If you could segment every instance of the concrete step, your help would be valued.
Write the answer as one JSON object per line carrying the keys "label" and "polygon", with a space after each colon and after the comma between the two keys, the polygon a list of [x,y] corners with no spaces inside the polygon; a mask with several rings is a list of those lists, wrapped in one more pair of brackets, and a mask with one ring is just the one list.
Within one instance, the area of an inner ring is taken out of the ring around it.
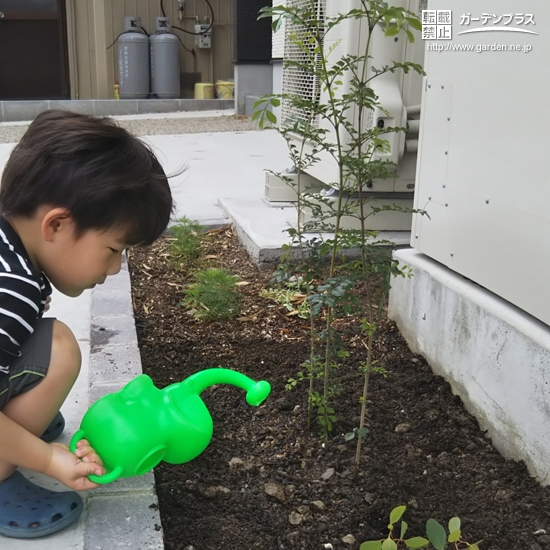
{"label": "concrete step", "polygon": [[[296,203],[288,202],[270,202],[262,198],[254,197],[246,198],[238,197],[236,198],[220,198],[218,204],[227,217],[228,223],[232,223],[238,238],[253,260],[261,267],[273,267],[280,259],[283,249],[283,245],[291,245],[291,239],[285,230],[291,227],[296,227],[297,223]],[[379,232],[373,243],[390,241],[395,248],[409,247],[411,231],[400,231],[386,230]],[[333,238],[333,234],[329,233],[309,234],[310,237],[317,236],[326,239]],[[296,260],[300,254],[297,249],[292,254]],[[350,254],[356,254],[355,250],[350,250]]]}

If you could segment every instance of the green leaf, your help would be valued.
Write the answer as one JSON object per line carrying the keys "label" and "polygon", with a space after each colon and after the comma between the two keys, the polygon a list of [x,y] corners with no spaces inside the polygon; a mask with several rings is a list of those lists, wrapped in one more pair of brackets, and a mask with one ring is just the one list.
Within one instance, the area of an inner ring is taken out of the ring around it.
{"label": "green leaf", "polygon": [[266,110],[265,113],[268,120],[270,122],[274,124],[278,123],[277,122],[277,119],[275,115],[275,114],[270,111]]}
{"label": "green leaf", "polygon": [[450,532],[447,540],[448,540],[449,543],[451,543],[459,541],[461,536],[461,531],[462,530],[458,529],[457,530]]}
{"label": "green leaf", "polygon": [[382,550],[397,550],[397,544],[390,538],[383,540],[382,546]]}
{"label": "green leaf", "polygon": [[416,18],[410,17],[411,18],[407,18],[407,21],[410,26],[414,29],[420,31],[422,30],[422,24],[420,20]]}
{"label": "green leaf", "polygon": [[360,550],[382,550],[382,541],[366,541],[360,545]]}
{"label": "green leaf", "polygon": [[393,524],[397,523],[401,518],[406,509],[406,506],[398,506],[391,511],[390,516],[390,523]]}
{"label": "green leaf", "polygon": [[255,111],[252,116],[252,119],[250,120],[256,120],[260,115],[262,111]]}
{"label": "green leaf", "polygon": [[457,517],[453,517],[449,520],[448,525],[448,531],[451,533],[455,531],[460,530],[461,526],[461,522],[460,518]]}
{"label": "green leaf", "polygon": [[401,524],[400,539],[403,539],[408,527],[408,524],[404,521],[402,521]]}
{"label": "green leaf", "polygon": [[429,543],[430,542],[426,539],[422,537],[413,537],[404,541],[407,547],[413,549],[417,549],[426,547]]}
{"label": "green leaf", "polygon": [[355,435],[355,432],[350,432],[345,434],[344,438],[346,442],[351,440],[354,439]]}
{"label": "green leaf", "polygon": [[[275,33],[281,29],[283,22],[283,17],[278,17],[280,18],[273,18],[272,21],[272,31]],[[259,17],[259,18],[260,19],[262,16]]]}
{"label": "green leaf", "polygon": [[395,25],[388,25],[385,31],[385,36],[388,37],[395,36],[399,34],[400,28]]}
{"label": "green leaf", "polygon": [[428,537],[430,543],[438,550],[445,550],[446,540],[446,534],[445,530],[437,521],[433,519],[429,519],[426,524],[426,533]]}

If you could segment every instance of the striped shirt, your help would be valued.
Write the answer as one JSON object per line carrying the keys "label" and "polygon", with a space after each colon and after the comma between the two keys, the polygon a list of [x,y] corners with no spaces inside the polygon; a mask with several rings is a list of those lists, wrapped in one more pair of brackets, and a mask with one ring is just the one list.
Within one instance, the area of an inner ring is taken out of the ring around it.
{"label": "striped shirt", "polygon": [[21,240],[13,228],[4,218],[0,216],[0,373],[9,373],[9,368],[15,359],[21,355],[21,347],[34,331],[37,319],[43,316],[46,300],[50,295],[52,290],[49,282],[44,275],[34,268],[29,258]]}

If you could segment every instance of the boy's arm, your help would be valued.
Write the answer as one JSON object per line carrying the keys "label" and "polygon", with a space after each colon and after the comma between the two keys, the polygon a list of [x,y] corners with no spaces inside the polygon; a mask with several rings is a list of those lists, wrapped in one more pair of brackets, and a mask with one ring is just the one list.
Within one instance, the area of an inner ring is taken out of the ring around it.
{"label": "boy's arm", "polygon": [[26,430],[1,412],[0,413],[0,458],[12,464],[51,476],[73,489],[82,490],[94,488],[99,486],[86,478],[90,474],[102,475],[105,471],[99,458],[90,447],[86,447],[79,454],[83,457],[82,461],[65,446],[57,444],[48,444]]}

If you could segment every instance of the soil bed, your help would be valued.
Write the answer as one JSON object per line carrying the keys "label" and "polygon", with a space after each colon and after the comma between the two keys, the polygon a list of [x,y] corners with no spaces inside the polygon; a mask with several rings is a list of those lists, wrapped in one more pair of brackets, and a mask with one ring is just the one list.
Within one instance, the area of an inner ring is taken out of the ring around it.
{"label": "soil bed", "polygon": [[409,535],[422,535],[425,521],[431,516],[444,524],[453,516],[461,517],[464,538],[472,543],[482,539],[481,550],[538,550],[550,547],[550,489],[540,487],[528,474],[523,464],[503,459],[443,379],[433,374],[423,358],[411,353],[392,321],[383,320],[375,342],[375,356],[388,371],[388,377],[374,376],[370,383],[369,428],[358,479],[353,476],[355,440],[346,443],[343,435],[358,425],[362,381],[351,375],[363,353],[359,345],[350,341],[351,359],[341,378],[342,390],[334,403],[338,418],[332,439],[324,446],[315,432],[307,429],[306,389],[301,385],[291,391],[284,389],[288,378],[295,377],[308,353],[308,321],[287,315],[283,308],[259,296],[261,290],[270,287],[271,272],[258,270],[240,246],[231,228],[214,233],[205,245],[210,265],[225,268],[240,277],[244,306],[238,319],[220,324],[194,320],[180,304],[188,275],[172,266],[165,238],[148,250],[133,250],[129,256],[135,314],[143,369],[162,388],[205,368],[226,367],[272,383],[272,395],[258,408],[248,407],[241,389],[224,386],[211,387],[201,394],[214,420],[214,437],[204,453],[185,465],[160,464],[155,473],[166,550],[200,550],[357,549],[363,540],[385,537],[389,511],[397,505],[406,504]]}

